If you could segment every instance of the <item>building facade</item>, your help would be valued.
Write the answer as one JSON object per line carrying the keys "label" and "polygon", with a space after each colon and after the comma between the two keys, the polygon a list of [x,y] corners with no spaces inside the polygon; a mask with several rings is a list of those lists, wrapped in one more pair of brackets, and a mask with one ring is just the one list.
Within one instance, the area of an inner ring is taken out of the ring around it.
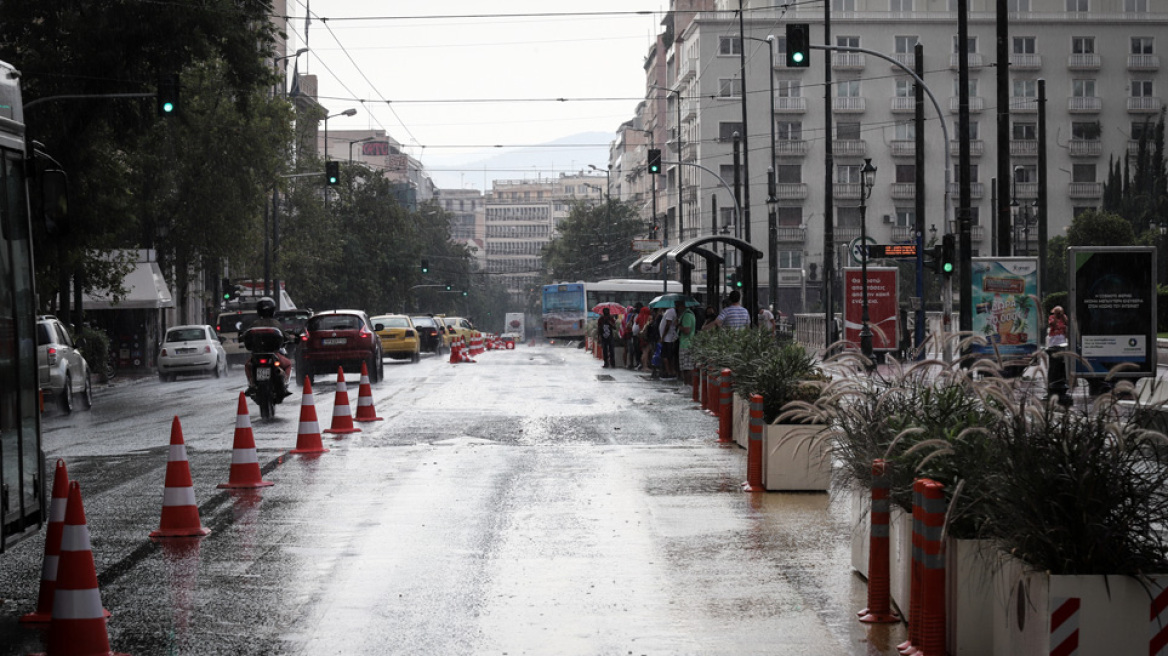
{"label": "building facade", "polygon": [[[671,141],[680,142],[681,159],[719,172],[722,181],[694,166],[667,164],[658,195],[673,234],[708,234],[715,228],[745,237],[766,254],[768,250],[768,169],[775,170],[779,270],[800,272],[815,287],[827,262],[851,266],[846,246],[860,235],[860,171],[867,158],[877,169],[875,185],[866,203],[866,229],[875,243],[906,243],[916,238],[917,201],[913,78],[885,59],[857,52],[812,50],[808,68],[786,67],[786,24],[810,23],[811,44],[824,44],[824,6],[744,1],[744,40],[740,37],[737,0],[719,0],[713,10],[696,12],[666,48],[667,109],[663,114]],[[996,1],[968,0],[969,124],[972,242],[974,256],[996,254],[995,194],[1008,194],[1011,202],[1010,254],[1037,254],[1038,80],[1045,80],[1046,104],[1047,217],[1050,236],[1063,234],[1077,212],[1100,206],[1110,162],[1133,154],[1140,135],[1159,119],[1167,77],[1158,57],[1168,29],[1168,8],[1151,0],[1009,0],[1009,174],[997,181]],[[914,45],[923,44],[923,81],[940,105],[941,117],[927,98],[925,108],[924,200],[927,244],[956,229],[959,178],[957,0],[831,0],[831,45],[869,49],[914,67]],[[727,186],[734,186],[734,133],[745,156],[739,175],[749,170],[749,207],[736,214]],[[799,276],[782,276],[792,287],[773,294],[784,312],[799,311]],[[829,202],[834,230],[834,258],[825,258],[824,219]],[[762,302],[772,296],[766,288],[768,258],[760,263]],[[664,92],[648,82],[646,99],[660,99]],[[830,103],[832,134],[826,134],[825,108]],[[825,96],[825,66],[831,66],[831,87]],[[832,181],[832,198],[824,198],[828,175]],[[827,164],[827,140],[831,139],[832,163]],[[766,37],[774,37],[774,60]]]}

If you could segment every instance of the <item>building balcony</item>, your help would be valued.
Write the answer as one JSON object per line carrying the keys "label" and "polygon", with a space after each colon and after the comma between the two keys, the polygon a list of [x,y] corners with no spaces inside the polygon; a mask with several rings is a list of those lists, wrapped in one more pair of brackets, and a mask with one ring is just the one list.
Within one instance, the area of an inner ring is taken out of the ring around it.
{"label": "building balcony", "polygon": [[1041,69],[1042,63],[1041,55],[1035,54],[1010,54],[1010,71],[1032,71]]}
{"label": "building balcony", "polygon": [[866,109],[866,98],[849,96],[847,97],[836,97],[832,98],[832,108],[834,112],[841,113],[863,113]]}
{"label": "building balcony", "polygon": [[861,230],[858,226],[854,227],[850,226],[836,226],[834,232],[834,241],[838,243],[841,242],[849,242],[860,237]]}
{"label": "building balcony", "polygon": [[1011,96],[1009,101],[1010,113],[1037,113],[1038,109],[1037,97],[1023,96]]}
{"label": "building balcony", "polygon": [[780,157],[805,157],[809,149],[809,142],[802,140],[778,140],[776,143],[776,155]]}
{"label": "building balcony", "polygon": [[844,183],[836,182],[833,186],[833,199],[838,200],[853,200],[858,201],[860,197],[861,187],[860,183]]}
{"label": "building balcony", "polygon": [[1037,157],[1038,153],[1038,141],[1034,140],[1010,140],[1009,145],[1009,152],[1011,157]]}
{"label": "building balcony", "polygon": [[685,202],[695,202],[698,198],[698,187],[690,185],[682,188],[682,197]]}
{"label": "building balcony", "polygon": [[891,102],[890,111],[895,114],[898,113],[902,114],[907,113],[915,113],[915,98],[911,97],[892,97]]}
{"label": "building balcony", "polygon": [[1073,113],[1098,113],[1102,111],[1102,99],[1098,97],[1079,97],[1078,96],[1068,98],[1068,112]]}
{"label": "building balcony", "polygon": [[[972,96],[968,98],[969,106],[969,112],[975,114],[984,111],[985,101],[983,97],[977,96]],[[949,108],[951,113],[958,113],[960,110],[960,97],[955,96],[950,98]]]}
{"label": "building balcony", "polygon": [[1127,97],[1127,111],[1130,113],[1159,113],[1161,105],[1161,99],[1157,97],[1152,97],[1143,96],[1139,97]]}
{"label": "building balcony", "polygon": [[1013,184],[1013,196],[1018,199],[1032,200],[1038,198],[1038,186],[1037,182],[1017,182]]}
{"label": "building balcony", "polygon": [[[970,157],[980,157],[984,155],[985,145],[983,140],[969,140]],[[950,141],[950,155],[953,157],[959,156],[960,152],[960,141],[955,139]]]}
{"label": "building balcony", "polygon": [[701,63],[698,57],[688,57],[681,60],[681,67],[678,73],[678,82],[683,83],[693,78],[701,67]]}
{"label": "building balcony", "polygon": [[[981,199],[984,194],[984,184],[979,182],[970,182],[970,195],[971,199]],[[950,182],[949,187],[949,196],[956,200],[959,196],[960,190],[960,182]]]}
{"label": "building balcony", "polygon": [[775,113],[805,113],[807,110],[807,99],[802,97],[776,97],[774,109]]}
{"label": "building balcony", "polygon": [[915,140],[894,140],[890,142],[891,155],[895,157],[913,157],[916,153],[916,144]]}
{"label": "building balcony", "polygon": [[1069,143],[1069,154],[1073,157],[1099,157],[1102,153],[1102,145],[1101,141],[1097,139],[1093,140],[1073,139]]}
{"label": "building balcony", "polygon": [[776,197],[780,200],[803,200],[807,198],[808,194],[808,185],[804,183],[776,183]]}
{"label": "building balcony", "polygon": [[683,121],[688,121],[696,118],[698,114],[700,102],[696,100],[684,100],[681,106],[682,110],[681,112]]}
{"label": "building balcony", "polygon": [[866,56],[862,53],[857,53],[846,52],[842,53],[836,53],[832,55],[832,64],[833,70],[848,70],[852,71],[865,69],[866,63]]}
{"label": "building balcony", "polygon": [[842,157],[864,157],[867,153],[866,142],[862,140],[836,139],[832,141],[833,156]]}
{"label": "building balcony", "polygon": [[891,183],[891,197],[895,200],[911,200],[915,199],[916,193],[916,187],[915,183]]}
{"label": "building balcony", "polygon": [[805,242],[806,236],[806,230],[805,226],[779,226],[777,229],[777,238],[779,242],[794,242],[801,243]]}
{"label": "building balcony", "polygon": [[[968,53],[968,64],[971,71],[974,69],[979,69],[985,66],[983,54],[977,53]],[[952,70],[959,70],[959,53],[951,53],[949,67]]]}
{"label": "building balcony", "polygon": [[[915,53],[894,53],[891,58],[910,69],[915,69]],[[902,70],[901,67],[894,64],[890,64],[894,70]]]}
{"label": "building balcony", "polygon": [[1067,65],[1068,69],[1074,71],[1086,71],[1099,70],[1101,67],[1101,59],[1100,55],[1092,53],[1069,54]]}
{"label": "building balcony", "polygon": [[1151,72],[1158,71],[1160,67],[1160,60],[1158,55],[1152,54],[1128,54],[1127,70],[1135,72]]}
{"label": "building balcony", "polygon": [[1073,182],[1069,184],[1068,193],[1069,197],[1073,199],[1098,199],[1102,197],[1103,185],[1101,182]]}
{"label": "building balcony", "polygon": [[907,226],[893,226],[891,230],[891,237],[894,242],[901,243],[911,242],[915,240],[915,227]]}

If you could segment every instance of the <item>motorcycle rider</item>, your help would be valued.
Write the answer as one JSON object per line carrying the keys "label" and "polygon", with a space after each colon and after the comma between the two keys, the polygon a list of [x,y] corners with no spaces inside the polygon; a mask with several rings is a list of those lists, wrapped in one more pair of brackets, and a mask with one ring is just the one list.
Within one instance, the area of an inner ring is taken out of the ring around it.
{"label": "motorcycle rider", "polygon": [[[274,316],[276,309],[276,303],[272,298],[264,296],[257,300],[255,308],[258,317],[249,328],[266,327],[271,327],[283,330],[282,326]],[[275,354],[284,378],[284,395],[288,396],[292,394],[289,388],[289,380],[291,372],[291,362],[282,345],[280,350]],[[250,395],[254,393],[255,389],[252,359],[249,357],[244,366],[249,386],[246,393]]]}

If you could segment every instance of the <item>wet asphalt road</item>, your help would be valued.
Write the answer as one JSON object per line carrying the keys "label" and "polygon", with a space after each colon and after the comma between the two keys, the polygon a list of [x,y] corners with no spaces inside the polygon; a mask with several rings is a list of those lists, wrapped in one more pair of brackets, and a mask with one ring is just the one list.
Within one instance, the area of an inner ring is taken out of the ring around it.
{"label": "wet asphalt road", "polygon": [[[45,415],[44,438],[50,476],[55,458],[65,458],[72,480],[80,480],[112,647],[133,654],[893,654],[903,627],[867,627],[856,621],[854,612],[865,606],[866,587],[849,569],[850,523],[846,499],[819,494],[744,494],[745,451],[715,445],[716,420],[702,415],[676,387],[627,370],[607,371],[580,349],[520,346],[516,351],[486,352],[475,364],[453,365],[431,356],[416,364],[387,361],[385,381],[372,389],[381,422],[362,424],[363,433],[323,440],[329,452],[313,458],[286,454],[295,444],[301,396],[290,397],[271,422],[251,415],[261,468],[275,486],[243,493],[218,490],[228,476],[238,394],[246,384],[238,368],[227,379],[123,380],[99,392],[93,411]],[[35,606],[43,547],[43,533],[0,556],[0,656],[41,651],[44,635],[16,621]],[[146,534],[158,527],[171,419],[176,413],[182,422],[201,520],[213,533],[201,539],[150,541]],[[315,400],[322,429],[330,423],[336,384],[318,376]],[[350,403],[356,408],[357,380],[349,376]]]}

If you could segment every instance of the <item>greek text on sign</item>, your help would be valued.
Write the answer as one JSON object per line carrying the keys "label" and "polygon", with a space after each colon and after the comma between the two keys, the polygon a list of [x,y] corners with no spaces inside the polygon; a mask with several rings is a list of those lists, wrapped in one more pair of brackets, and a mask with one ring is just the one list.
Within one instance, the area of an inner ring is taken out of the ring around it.
{"label": "greek text on sign", "polygon": [[918,252],[916,244],[878,244],[867,247],[871,258],[913,258],[917,257]]}
{"label": "greek text on sign", "polygon": [[1025,293],[1025,280],[1018,278],[1010,278],[986,276],[983,280],[982,290],[986,292],[993,293],[1021,294]]}

